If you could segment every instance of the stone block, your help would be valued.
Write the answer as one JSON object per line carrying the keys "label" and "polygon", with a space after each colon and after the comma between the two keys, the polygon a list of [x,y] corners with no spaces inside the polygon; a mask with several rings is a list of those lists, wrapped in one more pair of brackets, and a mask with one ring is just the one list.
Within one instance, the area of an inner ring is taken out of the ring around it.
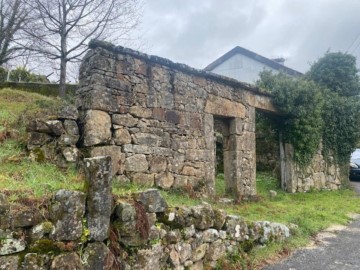
{"label": "stone block", "polygon": [[165,121],[165,110],[162,108],[153,108],[153,118],[160,121]]}
{"label": "stone block", "polygon": [[80,137],[79,135],[62,134],[58,140],[58,144],[62,146],[75,146],[77,143]]}
{"label": "stone block", "polygon": [[69,253],[67,253],[56,256],[52,261],[50,269],[53,270],[60,270],[58,269],[65,270],[84,270],[84,268],[82,265],[81,260],[77,253],[73,252]]}
{"label": "stone block", "polygon": [[206,259],[210,261],[216,261],[226,256],[226,247],[222,240],[217,240],[215,241],[209,245],[209,248],[206,255]]}
{"label": "stone block", "polygon": [[171,173],[167,172],[162,172],[164,173],[157,174],[155,177],[155,185],[163,189],[170,189],[174,183],[174,177]]}
{"label": "stone block", "polygon": [[112,176],[123,173],[125,160],[125,155],[126,154],[122,153],[122,149],[120,146],[116,146],[112,145],[114,146],[101,146],[95,147],[91,149],[90,154],[92,157],[103,156],[110,156],[111,158],[111,172]]}
{"label": "stone block", "polygon": [[65,105],[67,106],[63,106],[59,111],[58,116],[61,120],[62,119],[77,120],[79,118],[79,114],[77,108],[75,106],[71,105]]}
{"label": "stone block", "polygon": [[211,206],[207,204],[204,204],[202,205],[195,206],[191,208],[192,212],[192,216],[194,217],[194,224],[196,229],[204,230],[214,226],[214,212]]}
{"label": "stone block", "polygon": [[142,173],[134,173],[133,175],[132,173],[131,179],[132,183],[142,186],[150,187],[154,186],[154,180],[155,175],[154,174]]}
{"label": "stone block", "polygon": [[188,176],[180,175],[175,175],[175,177],[173,187],[177,188],[182,187],[183,187],[187,186],[189,181],[189,177]]}
{"label": "stone block", "polygon": [[109,264],[110,252],[109,248],[103,243],[101,242],[92,242],[94,243],[89,243],[83,252],[82,259],[84,270],[103,270],[107,269],[107,265]]}
{"label": "stone block", "polygon": [[72,135],[79,135],[79,129],[77,124],[76,121],[72,120],[65,120],[63,124],[67,134]]}
{"label": "stone block", "polygon": [[124,222],[128,222],[133,221],[136,219],[136,211],[134,206],[126,202],[119,201],[121,202],[117,202],[114,213],[118,217],[120,221]]}
{"label": "stone block", "polygon": [[20,257],[18,256],[0,256],[0,270],[17,270],[19,269]]}
{"label": "stone block", "polygon": [[91,146],[99,144],[104,144],[109,142],[111,138],[111,119],[109,115],[105,112],[96,110],[87,110],[84,121],[84,143],[83,141],[84,146]]}
{"label": "stone block", "polygon": [[148,155],[148,154],[152,154],[152,149],[149,147],[145,145],[139,145],[127,144],[122,146],[122,151],[125,153],[145,154]]}
{"label": "stone block", "polygon": [[25,235],[23,231],[19,230],[15,231],[5,230],[0,229],[0,237],[1,241],[0,250],[0,257],[1,259],[1,255],[7,255],[17,253],[22,251],[26,249]]}
{"label": "stone block", "polygon": [[214,228],[218,230],[221,230],[223,227],[225,223],[227,215],[225,211],[220,209],[214,209]]}
{"label": "stone block", "polygon": [[148,249],[144,249],[138,250],[137,255],[136,263],[134,267],[132,269],[144,270],[165,269],[166,269],[166,261],[168,257],[168,256],[165,251],[164,253],[164,248],[161,244],[157,244]]}
{"label": "stone block", "polygon": [[57,120],[49,120],[51,121],[46,121],[46,125],[50,128],[51,132],[51,134],[55,136],[59,136],[65,133],[65,130],[61,121]]}
{"label": "stone block", "polygon": [[146,212],[153,213],[164,212],[168,207],[168,206],[166,202],[161,195],[158,189],[149,189],[145,191],[140,193],[139,193],[137,197],[139,202],[141,202],[145,208]]}
{"label": "stone block", "polygon": [[170,123],[175,124],[175,125],[180,123],[181,121],[181,115],[180,113],[176,111],[173,111],[169,110],[171,111],[166,111],[165,114],[165,120]]}
{"label": "stone block", "polygon": [[173,268],[177,269],[180,265],[179,253],[173,248],[170,250],[169,257],[169,262],[172,268]]}
{"label": "stone block", "polygon": [[150,109],[138,106],[134,106],[130,107],[129,113],[134,116],[140,118],[151,118],[152,116],[152,110]]}
{"label": "stone block", "polygon": [[229,130],[230,135],[242,135],[243,131],[244,131],[244,127],[245,123],[243,119],[239,118],[233,118],[235,119],[231,119],[230,123]]}
{"label": "stone block", "polygon": [[160,138],[157,136],[151,133],[137,133],[133,135],[133,139],[135,144],[144,145],[151,147],[155,147],[159,146],[160,142]]}
{"label": "stone block", "polygon": [[82,234],[82,220],[85,213],[85,193],[76,191],[58,190],[53,197],[49,212],[50,212],[50,217],[54,224],[55,228],[51,235],[52,238],[58,241],[71,241],[76,240],[80,238]]}
{"label": "stone block", "polygon": [[36,120],[32,120],[28,125],[26,129],[28,132],[32,132],[45,133],[50,134],[51,132],[51,130],[49,126],[43,121],[39,119],[34,119]]}
{"label": "stone block", "polygon": [[21,206],[20,208],[15,211],[11,211],[12,223],[12,227],[17,228],[26,227],[30,227],[35,225],[40,222],[41,218],[41,216],[40,211],[34,208],[27,207],[25,206]]}
{"label": "stone block", "polygon": [[62,153],[62,154],[67,162],[77,162],[77,161],[79,157],[79,150],[75,147],[65,147],[61,149]]}
{"label": "stone block", "polygon": [[35,132],[30,132],[29,136],[27,142],[28,140],[28,149],[31,149],[31,146],[35,145],[39,146],[44,145],[50,141],[53,138],[47,134],[43,133]]}
{"label": "stone block", "polygon": [[157,156],[153,156],[149,158],[149,168],[150,172],[154,172],[159,173],[157,172],[162,172],[166,171],[167,165],[167,160],[165,157]]}
{"label": "stone block", "polygon": [[241,217],[233,215],[228,215],[226,221],[226,230],[231,239],[238,241],[243,241],[248,239],[249,235],[248,227],[245,221]]}
{"label": "stone block", "polygon": [[46,221],[42,223],[32,227],[29,235],[31,240],[33,241],[38,240],[45,237],[49,236],[55,229],[54,225],[49,221]]}
{"label": "stone block", "polygon": [[194,250],[193,251],[192,257],[192,261],[195,262],[202,260],[204,258],[209,247],[209,244],[205,243],[206,244],[202,244],[199,246]]}
{"label": "stone block", "polygon": [[132,140],[131,141],[131,136],[128,130],[123,128],[119,128],[121,129],[116,129],[114,132],[114,141],[116,145],[121,145],[130,144]]}
{"label": "stone block", "polygon": [[113,114],[112,117],[112,122],[115,126],[116,125],[128,127],[133,127],[137,125],[138,121],[138,119],[133,117],[131,114]]}
{"label": "stone block", "polygon": [[175,230],[168,231],[166,237],[167,243],[169,244],[173,244],[178,243],[181,239],[181,233],[179,229],[173,229]]}
{"label": "stone block", "polygon": [[247,111],[245,106],[243,104],[239,103],[220,97],[213,95],[210,94],[207,100],[205,108],[205,112],[208,113],[215,115],[229,117],[236,117],[244,119]]}
{"label": "stone block", "polygon": [[87,189],[87,215],[86,215],[88,227],[90,232],[90,239],[97,241],[103,241],[108,238],[109,227],[110,223],[110,218],[112,210],[112,196],[111,192],[112,190],[111,160],[111,156],[102,157],[88,158],[84,159],[85,165],[85,170]]}
{"label": "stone block", "polygon": [[[24,256],[23,269],[24,270],[42,270],[49,269],[50,259],[48,255],[39,254],[35,253],[28,253]],[[1,266],[0,268],[1,270]]]}
{"label": "stone block", "polygon": [[218,230],[211,228],[207,229],[203,232],[203,237],[202,237],[204,242],[206,243],[210,243],[215,241],[219,238],[219,234]]}
{"label": "stone block", "polygon": [[114,96],[111,91],[110,91],[104,86],[98,85],[94,85],[92,91],[84,94],[78,97],[75,104],[85,110],[98,110],[108,112],[117,112],[119,108],[119,104],[129,103],[127,102],[122,102],[120,103],[117,99],[118,96]]}
{"label": "stone block", "polygon": [[125,170],[129,172],[144,172],[148,170],[148,163],[145,155],[141,154],[136,154],[125,159]]}

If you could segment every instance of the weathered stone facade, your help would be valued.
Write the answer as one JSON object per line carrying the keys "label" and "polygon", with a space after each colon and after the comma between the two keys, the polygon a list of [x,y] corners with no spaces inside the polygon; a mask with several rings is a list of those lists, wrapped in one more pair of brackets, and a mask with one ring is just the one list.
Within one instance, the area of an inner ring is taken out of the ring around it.
{"label": "weathered stone facade", "polygon": [[[112,164],[111,175],[122,181],[130,181],[137,184],[159,187],[163,189],[184,188],[203,196],[214,195],[216,156],[216,134],[221,135],[225,184],[227,193],[233,193],[239,200],[248,198],[256,194],[256,158],[263,167],[281,164],[282,187],[289,192],[303,192],[312,189],[338,189],[346,179],[346,171],[341,171],[334,161],[325,161],[320,150],[307,168],[301,168],[294,163],[292,146],[276,140],[264,142],[263,147],[259,144],[256,151],[255,126],[255,109],[276,114],[269,96],[262,93],[256,88],[231,79],[172,62],[168,60],[100,42],[93,42],[90,50],[84,59],[80,71],[80,84],[76,94],[77,109],[73,107],[66,107],[57,118],[49,120],[35,120],[28,126],[29,134],[28,149],[35,160],[49,159],[62,166],[79,161],[79,157],[111,156]],[[280,144],[280,158],[276,153]],[[259,153],[266,155],[257,157]],[[270,148],[270,152],[263,151]]]}
{"label": "weathered stone facade", "polygon": [[281,143],[280,146],[281,164],[282,184],[282,188],[288,192],[294,193],[297,192],[304,192],[312,190],[336,190],[340,188],[344,181],[348,181],[347,166],[346,166],[345,170],[341,170],[340,166],[335,162],[333,157],[331,156],[326,160],[322,154],[322,144],[320,143],[318,152],[315,155],[309,165],[305,167],[301,167],[293,161],[293,148],[291,144]]}
{"label": "weathered stone facade", "polygon": [[83,136],[82,140],[83,146],[88,148],[91,155],[95,156],[99,154],[110,155],[113,161],[113,174],[122,175],[133,182],[166,189],[174,187],[189,187],[204,194],[214,194],[215,164],[214,119],[222,119],[226,124],[224,154],[225,178],[228,191],[232,191],[238,197],[245,198],[256,194],[255,181],[256,172],[255,157],[255,107],[273,111],[269,97],[250,86],[227,78],[197,70],[162,58],[146,55],[127,49],[93,41],[90,52],[84,58],[80,71],[80,86],[77,92],[77,104],[82,114]]}

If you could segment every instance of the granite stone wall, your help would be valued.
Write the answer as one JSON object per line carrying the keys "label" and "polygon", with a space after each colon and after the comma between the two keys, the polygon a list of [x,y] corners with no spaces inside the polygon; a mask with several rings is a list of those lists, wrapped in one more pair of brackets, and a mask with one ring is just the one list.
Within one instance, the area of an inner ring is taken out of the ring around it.
{"label": "granite stone wall", "polygon": [[277,145],[268,152],[269,143],[259,144],[256,151],[255,126],[255,109],[276,114],[276,110],[272,105],[270,97],[254,87],[225,77],[199,70],[158,57],[147,55],[128,49],[94,41],[90,45],[91,49],[84,58],[80,70],[80,83],[76,95],[76,108],[68,107],[55,119],[36,120],[30,123],[28,148],[32,157],[37,160],[50,159],[63,167],[72,162],[79,162],[79,157],[112,156],[112,175],[119,181],[159,187],[163,189],[182,188],[202,196],[214,196],[216,158],[216,140],[221,139],[223,165],[226,191],[235,195],[237,200],[248,199],[256,194],[256,158],[261,165],[278,164],[276,158],[280,160],[282,188],[290,192],[303,192],[312,189],[338,189],[347,178],[346,170],[341,170],[333,160],[325,160],[320,149],[309,166],[305,168],[297,166],[293,160],[293,150],[291,145],[280,143],[280,158],[277,154]]}
{"label": "granite stone wall", "polygon": [[50,200],[26,198],[10,203],[6,194],[0,193],[0,269],[13,270],[30,270],[34,269],[49,270],[62,269],[91,270],[124,269],[186,269],[190,270],[215,268],[219,260],[229,254],[233,254],[246,247],[246,251],[273,242],[283,241],[290,236],[289,228],[282,224],[265,221],[247,222],[239,216],[227,215],[225,211],[212,208],[208,203],[190,207],[185,206],[169,207],[156,188],[121,198],[113,197],[111,193],[111,157],[97,157],[84,160],[87,186],[85,191],[63,190],[56,191]]}
{"label": "granite stone wall", "polygon": [[282,188],[288,192],[294,193],[297,192],[306,192],[312,190],[336,190],[349,181],[348,176],[348,167],[346,163],[344,168],[336,163],[334,157],[330,155],[327,159],[322,155],[322,143],[319,144],[319,148],[309,165],[302,167],[295,163],[293,157],[294,150],[291,144],[281,143],[280,146],[281,165],[282,183]]}
{"label": "granite stone wall", "polygon": [[255,182],[256,165],[255,160],[255,107],[267,110],[273,110],[269,97],[250,86],[227,78],[197,70],[162,58],[147,55],[127,49],[93,41],[90,50],[84,58],[80,71],[80,83],[77,93],[77,104],[82,116],[82,144],[91,156],[110,155],[113,161],[113,174],[126,181],[152,186],[157,186],[164,189],[186,187],[205,195],[214,195],[215,167],[215,150],[214,119],[222,119],[227,125],[225,133],[226,141],[224,156],[225,178],[227,190],[233,192],[239,198],[246,198],[256,194]]}

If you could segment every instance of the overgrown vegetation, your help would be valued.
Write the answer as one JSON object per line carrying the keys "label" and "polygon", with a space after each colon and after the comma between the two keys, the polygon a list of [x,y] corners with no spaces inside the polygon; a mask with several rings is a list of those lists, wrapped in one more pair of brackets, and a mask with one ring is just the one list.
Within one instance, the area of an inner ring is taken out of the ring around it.
{"label": "overgrown vegetation", "polygon": [[270,91],[273,96],[274,103],[283,115],[276,128],[284,134],[284,141],[292,144],[295,150],[294,157],[298,164],[304,166],[309,163],[319,147],[321,139],[323,139],[323,151],[326,158],[331,152],[338,163],[343,164],[349,161],[350,155],[360,140],[360,128],[357,121],[360,104],[358,94],[360,94],[360,82],[357,73],[355,57],[341,53],[329,53],[314,63],[309,72],[303,78],[291,78],[282,74],[273,74],[267,71],[262,73],[258,85]]}
{"label": "overgrown vegetation", "polygon": [[57,190],[62,188],[73,189],[82,189],[83,183],[82,176],[78,174],[75,168],[71,168],[67,170],[62,170],[53,164],[45,162],[43,163],[32,162],[27,155],[26,150],[26,132],[25,127],[30,120],[45,113],[48,114],[55,110],[61,103],[60,99],[51,98],[32,93],[28,93],[10,89],[0,89],[0,190],[9,194],[12,201],[24,197],[37,197],[46,196]]}

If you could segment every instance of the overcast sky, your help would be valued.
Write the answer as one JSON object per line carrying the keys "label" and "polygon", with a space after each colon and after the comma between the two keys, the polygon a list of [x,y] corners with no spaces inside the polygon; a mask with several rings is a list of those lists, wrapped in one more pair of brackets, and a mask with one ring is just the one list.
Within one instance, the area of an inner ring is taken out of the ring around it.
{"label": "overcast sky", "polygon": [[222,55],[236,46],[240,46],[269,58],[282,57],[286,58],[285,65],[303,72],[309,70],[309,63],[313,62],[320,57],[328,50],[335,52],[340,51],[348,51],[360,59],[360,0],[145,0],[142,26],[144,45],[142,51],[167,58],[173,61],[187,64],[197,68],[203,68]]}

